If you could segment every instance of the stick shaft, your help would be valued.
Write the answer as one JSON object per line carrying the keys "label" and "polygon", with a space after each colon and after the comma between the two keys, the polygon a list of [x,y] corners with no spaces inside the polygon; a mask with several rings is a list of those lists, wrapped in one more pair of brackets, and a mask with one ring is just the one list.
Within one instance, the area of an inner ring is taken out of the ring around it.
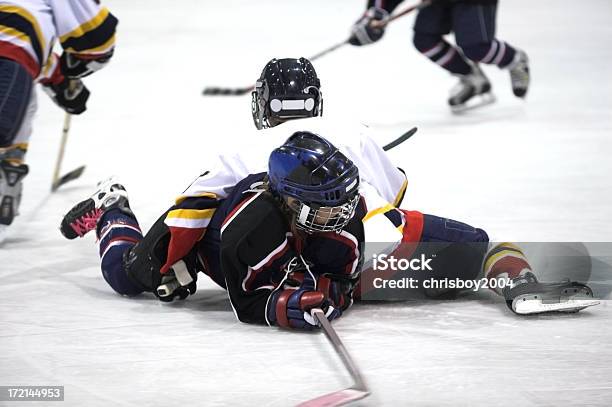
{"label": "stick shaft", "polygon": [[311,62],[318,59],[323,56],[334,51],[348,43],[348,39],[347,39],[332,46],[310,57],[309,59]]}
{"label": "stick shaft", "polygon": [[403,142],[408,139],[418,131],[417,127],[414,127],[396,139],[381,148],[385,151],[388,151],[396,147]]}
{"label": "stick shaft", "polygon": [[71,123],[71,114],[67,113],[65,115],[63,127],[62,132],[62,136],[60,144],[60,148],[58,154],[55,167],[53,176],[52,185],[55,185],[59,179],[60,170],[64,155],[66,145]]}
{"label": "stick shaft", "polygon": [[363,378],[356,365],[337,334],[326,317],[324,312],[320,309],[314,309],[312,313],[321,326],[322,329],[334,348],[334,349],[339,356],[355,382],[354,388],[361,390],[367,390],[367,387]]}

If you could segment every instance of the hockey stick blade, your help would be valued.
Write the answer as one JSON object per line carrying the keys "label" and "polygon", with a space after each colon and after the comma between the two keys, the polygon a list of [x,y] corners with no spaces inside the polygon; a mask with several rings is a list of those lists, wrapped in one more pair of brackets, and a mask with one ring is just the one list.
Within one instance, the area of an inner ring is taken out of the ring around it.
{"label": "hockey stick blade", "polygon": [[342,390],[330,393],[305,402],[298,404],[297,407],[332,407],[341,406],[364,398],[368,396],[370,392],[352,388],[348,388]]}
{"label": "hockey stick blade", "polygon": [[408,139],[416,133],[418,129],[417,127],[414,127],[396,139],[386,145],[382,147],[384,151],[388,151],[396,147]]}
{"label": "hockey stick blade", "polygon": [[236,88],[210,87],[205,88],[202,93],[203,95],[210,96],[239,96],[247,94],[254,90],[254,86],[248,86],[250,87]]}
{"label": "hockey stick blade", "polygon": [[61,186],[67,183],[80,177],[84,171],[86,167],[83,165],[67,173],[59,178],[52,186],[51,191],[54,192]]}

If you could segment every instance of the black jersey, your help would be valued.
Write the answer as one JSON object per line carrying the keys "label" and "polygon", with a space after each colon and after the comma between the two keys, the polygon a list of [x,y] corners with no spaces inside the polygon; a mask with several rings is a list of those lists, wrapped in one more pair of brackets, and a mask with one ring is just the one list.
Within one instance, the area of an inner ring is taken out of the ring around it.
{"label": "black jersey", "polygon": [[[198,248],[206,263],[209,275],[221,285],[227,288],[232,306],[239,320],[244,322],[267,323],[266,312],[269,298],[286,276],[285,267],[291,259],[300,254],[312,265],[311,270],[317,275],[324,275],[328,277],[344,276],[346,281],[356,281],[361,268],[362,250],[364,235],[361,220],[365,214],[365,205],[359,205],[355,217],[343,231],[311,234],[298,241],[292,234],[287,215],[282,211],[280,203],[268,192],[253,189],[265,174],[251,175],[236,185],[229,197],[223,201],[215,213],[204,238]],[[351,292],[351,286],[344,286],[344,294]],[[348,307],[350,301],[343,300],[341,306]],[[215,250],[219,250],[216,258]]]}

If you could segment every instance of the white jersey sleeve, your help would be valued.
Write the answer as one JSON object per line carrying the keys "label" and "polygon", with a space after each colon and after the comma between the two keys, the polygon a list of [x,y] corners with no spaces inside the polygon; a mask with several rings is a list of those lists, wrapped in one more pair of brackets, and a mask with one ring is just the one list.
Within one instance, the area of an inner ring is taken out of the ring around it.
{"label": "white jersey sleeve", "polygon": [[115,31],[118,21],[109,11],[95,0],[0,0],[0,57],[17,61],[27,70],[34,79],[41,80],[48,79],[57,67],[57,56],[52,52],[57,39],[66,51],[93,58],[107,54],[113,50],[115,42]]}
{"label": "white jersey sleeve", "polygon": [[65,51],[83,55],[95,56],[107,54],[113,49],[115,42],[115,32],[118,21],[109,11],[106,7],[101,6],[99,0],[47,0],[53,9],[55,26],[61,46]]}

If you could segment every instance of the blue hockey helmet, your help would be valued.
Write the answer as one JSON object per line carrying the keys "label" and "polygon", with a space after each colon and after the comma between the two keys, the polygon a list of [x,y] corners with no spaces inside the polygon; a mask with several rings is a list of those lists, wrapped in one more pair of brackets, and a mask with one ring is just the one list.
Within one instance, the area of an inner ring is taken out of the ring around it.
{"label": "blue hockey helmet", "polygon": [[320,88],[320,81],[311,62],[304,58],[295,59],[291,58],[278,59],[274,58],[264,68],[252,94],[252,112],[254,123],[258,129],[272,127],[287,120],[318,116],[322,115],[323,100]]}
{"label": "blue hockey helmet", "polygon": [[359,173],[354,163],[323,137],[307,131],[301,131],[293,134],[284,144],[273,151],[269,159],[268,177],[271,192],[284,198],[289,208],[296,213],[296,226],[308,232],[341,231],[352,218],[359,200]]}

